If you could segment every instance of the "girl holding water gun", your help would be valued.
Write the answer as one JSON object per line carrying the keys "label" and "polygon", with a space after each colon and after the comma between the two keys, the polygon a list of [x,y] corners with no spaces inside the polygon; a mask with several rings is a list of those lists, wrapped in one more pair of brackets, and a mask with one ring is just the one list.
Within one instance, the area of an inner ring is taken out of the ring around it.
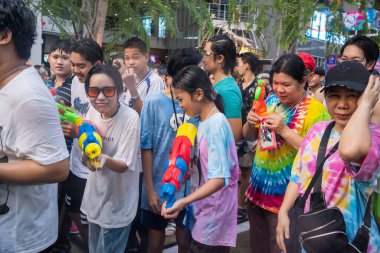
{"label": "girl holding water gun", "polygon": [[109,66],[97,65],[90,70],[85,80],[85,90],[92,106],[87,114],[87,118],[96,125],[103,140],[102,154],[96,159],[96,163],[91,163],[85,157],[87,166],[91,171],[88,178],[81,207],[81,211],[86,214],[89,222],[89,252],[124,252],[128,238],[132,221],[136,214],[138,199],[138,190],[139,174],[136,170],[137,164],[137,151],[139,146],[140,124],[138,113],[119,102],[122,94],[123,84],[120,74],[114,67]]}
{"label": "girl holding water gun", "polygon": [[192,239],[189,252],[228,252],[230,247],[235,247],[236,243],[237,195],[238,166],[237,155],[233,133],[225,116],[219,111],[223,108],[216,106],[217,96],[207,75],[203,70],[195,66],[188,66],[182,70],[174,77],[172,86],[176,97],[184,111],[191,117],[199,115],[201,119],[198,130],[197,137],[198,149],[195,155],[199,157],[198,170],[194,166],[191,170],[191,194],[175,202],[171,208],[165,209],[166,202],[163,206],[162,215],[166,218],[175,218],[184,207],[191,204],[188,210],[188,219],[196,221],[190,225]]}

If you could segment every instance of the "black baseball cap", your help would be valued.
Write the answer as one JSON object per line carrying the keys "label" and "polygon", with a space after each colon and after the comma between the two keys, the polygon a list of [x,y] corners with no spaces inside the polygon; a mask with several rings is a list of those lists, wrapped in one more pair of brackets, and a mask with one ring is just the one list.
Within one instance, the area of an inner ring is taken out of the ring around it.
{"label": "black baseball cap", "polygon": [[326,75],[325,80],[324,90],[336,86],[343,86],[349,89],[360,92],[364,91],[367,85],[369,80],[370,74],[366,67],[359,62],[351,61],[345,61],[340,63],[329,70]]}

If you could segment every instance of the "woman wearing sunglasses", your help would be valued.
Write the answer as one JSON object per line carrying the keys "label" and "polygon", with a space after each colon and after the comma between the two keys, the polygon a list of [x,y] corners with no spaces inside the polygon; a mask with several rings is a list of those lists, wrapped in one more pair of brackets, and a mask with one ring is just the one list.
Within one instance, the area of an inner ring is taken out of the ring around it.
{"label": "woman wearing sunglasses", "polygon": [[86,214],[89,222],[89,252],[124,252],[128,238],[132,221],[136,214],[138,199],[138,191],[139,173],[135,170],[137,166],[137,151],[139,146],[140,124],[138,114],[132,109],[119,102],[123,87],[122,78],[115,67],[98,65],[92,68],[87,75],[85,83],[85,90],[92,106],[87,115],[87,119],[92,121],[96,125],[103,140],[102,154],[97,159],[98,164],[94,166],[84,159],[87,166],[91,171],[88,178],[81,207],[81,211]]}

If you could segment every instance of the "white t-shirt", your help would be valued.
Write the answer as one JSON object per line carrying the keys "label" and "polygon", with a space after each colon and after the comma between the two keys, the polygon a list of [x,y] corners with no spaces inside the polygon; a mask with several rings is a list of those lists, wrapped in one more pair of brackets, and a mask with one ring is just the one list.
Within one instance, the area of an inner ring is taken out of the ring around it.
{"label": "white t-shirt", "polygon": [[[161,77],[157,75],[154,71],[151,70],[136,86],[139,95],[141,100],[144,101],[147,97],[156,92],[158,92],[164,89],[165,85]],[[131,93],[127,90],[124,95],[124,101],[127,106],[132,107],[131,100],[130,102],[131,97]],[[138,156],[138,170],[141,174],[142,170],[141,149],[139,148],[137,156]]]}
{"label": "white t-shirt", "polygon": [[[52,96],[39,75],[34,68],[27,68],[0,90],[0,157],[7,156],[9,163],[27,159],[31,159],[40,164],[47,165],[61,161],[69,157],[58,116],[58,112]],[[57,237],[58,229],[57,184],[22,185],[12,184],[0,184],[0,204],[5,202],[7,194],[7,185],[9,189],[9,195],[7,204],[9,212],[0,216],[0,252],[39,252],[53,244]]]}
{"label": "white t-shirt", "polygon": [[[149,71],[149,73],[137,84],[136,85],[137,90],[141,100],[144,101],[146,97],[153,93],[163,90],[165,87],[164,83],[161,77],[159,76],[154,72],[153,71]],[[131,95],[129,91],[127,90],[124,95],[125,104],[130,107],[131,107],[130,103]]]}
{"label": "white t-shirt", "polygon": [[118,173],[106,168],[100,170],[95,172],[90,171],[85,190],[81,207],[81,211],[86,214],[89,221],[98,225],[104,228],[119,228],[128,226],[133,220],[136,214],[138,204],[139,190],[139,173],[137,169],[137,151],[139,146],[140,134],[140,122],[138,114],[132,109],[122,104],[117,113],[113,118],[106,120],[102,119],[100,115],[95,109],[91,107],[86,118],[95,123],[102,136],[103,142],[102,153],[107,155],[115,159],[122,160],[128,166],[128,170],[122,173]]}
{"label": "white t-shirt", "polygon": [[[88,98],[85,92],[85,84],[80,82],[78,78],[74,77],[71,88],[71,103],[75,110],[85,119],[88,111],[91,106]],[[78,138],[73,138],[73,144],[71,152],[70,161],[70,169],[73,174],[83,179],[87,179],[89,171],[87,167],[82,164],[82,152],[78,144]]]}

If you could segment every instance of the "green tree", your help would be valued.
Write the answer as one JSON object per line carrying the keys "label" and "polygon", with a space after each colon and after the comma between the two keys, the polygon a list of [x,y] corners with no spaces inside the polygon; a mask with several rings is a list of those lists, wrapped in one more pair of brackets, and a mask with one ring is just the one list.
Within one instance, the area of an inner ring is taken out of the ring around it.
{"label": "green tree", "polygon": [[[275,0],[269,1],[264,0],[260,1],[243,1],[242,4],[247,11],[255,15],[254,23],[258,32],[265,32],[268,34],[268,30],[271,29],[271,34],[269,34],[275,38],[278,55],[281,48],[283,48],[288,51],[294,51],[298,42],[302,42],[306,40],[305,32],[315,9],[318,7],[318,0]],[[237,0],[230,0],[231,4]]]}
{"label": "green tree", "polygon": [[[87,38],[91,38],[98,41],[99,45],[102,43],[104,27],[106,27],[107,33],[111,42],[116,43],[122,42],[120,40],[131,35],[136,35],[146,39],[147,33],[143,25],[141,16],[150,16],[154,21],[159,17],[165,19],[166,33],[169,38],[175,38],[178,34],[179,29],[177,25],[178,14],[183,10],[187,10],[190,14],[195,22],[202,30],[200,34],[208,30],[212,27],[210,16],[207,10],[205,1],[199,0],[188,1],[186,0],[43,0],[39,2],[34,0],[25,0],[36,10],[52,19],[64,36],[76,39]],[[73,28],[74,34],[69,33],[69,25]]]}
{"label": "green tree", "polygon": [[[348,3],[365,12],[366,7],[374,5],[380,10],[380,0],[369,1],[365,0],[340,0],[326,1],[322,4],[317,0],[274,0],[270,1],[264,0],[259,1],[247,0],[229,0],[230,6],[235,6],[238,2],[244,7],[240,10],[246,10],[253,15],[251,25],[255,26],[257,31],[261,32],[265,31],[268,36],[268,29],[272,30],[270,35],[275,39],[277,47],[277,53],[279,56],[281,48],[289,52],[294,52],[298,44],[306,41],[306,31],[315,10],[328,8],[332,15],[327,30],[328,37],[327,40],[327,51],[330,52],[337,48],[338,42],[342,37],[347,37],[349,32],[344,29],[343,17],[344,9],[344,3]],[[232,7],[228,15],[230,24],[236,22],[236,18],[239,14]],[[366,22],[363,26],[365,28],[358,33],[366,34],[368,31]]]}

